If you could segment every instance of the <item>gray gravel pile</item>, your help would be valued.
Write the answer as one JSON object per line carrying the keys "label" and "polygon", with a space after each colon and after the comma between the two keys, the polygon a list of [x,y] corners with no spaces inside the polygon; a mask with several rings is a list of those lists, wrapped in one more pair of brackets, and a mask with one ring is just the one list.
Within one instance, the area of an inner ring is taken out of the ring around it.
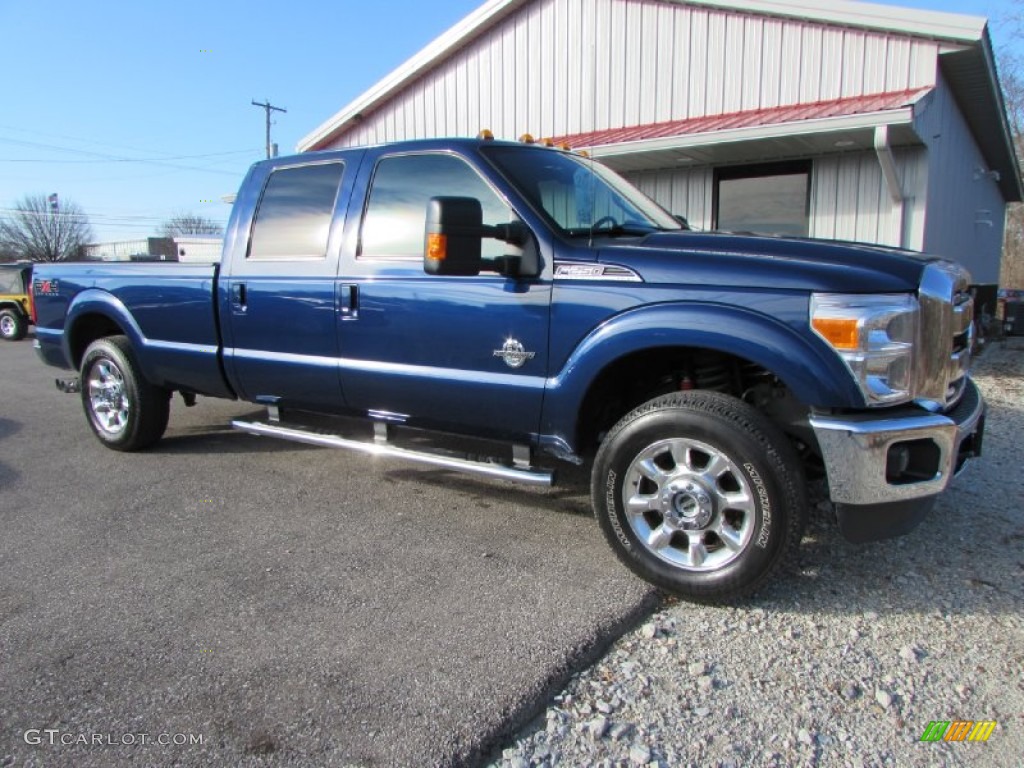
{"label": "gray gravel pile", "polygon": [[[734,607],[707,607],[668,601],[645,623],[619,640],[599,663],[574,677],[548,708],[508,746],[492,755],[494,765],[509,766],[818,766],[1019,766],[1024,764],[1024,460],[1024,340],[1011,340],[988,349],[975,370],[990,406],[984,458],[969,465],[921,528],[902,539],[856,546],[840,538],[827,501],[818,502],[798,559],[774,584],[749,601]],[[998,721],[986,743],[920,741],[930,721]]]}

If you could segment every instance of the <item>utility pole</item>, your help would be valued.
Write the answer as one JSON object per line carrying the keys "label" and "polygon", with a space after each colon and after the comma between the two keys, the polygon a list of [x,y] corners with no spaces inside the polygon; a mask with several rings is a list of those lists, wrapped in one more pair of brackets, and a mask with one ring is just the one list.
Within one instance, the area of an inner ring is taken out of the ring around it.
{"label": "utility pole", "polygon": [[266,113],[266,155],[268,159],[272,156],[272,147],[270,137],[271,115],[271,111],[278,111],[284,113],[288,110],[271,105],[267,99],[264,103],[259,103],[252,99],[252,105],[264,108]]}

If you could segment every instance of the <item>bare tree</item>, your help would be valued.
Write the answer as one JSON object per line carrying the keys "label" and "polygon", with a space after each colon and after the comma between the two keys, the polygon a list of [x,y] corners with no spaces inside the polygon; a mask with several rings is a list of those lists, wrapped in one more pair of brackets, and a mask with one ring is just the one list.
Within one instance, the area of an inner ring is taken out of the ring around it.
{"label": "bare tree", "polygon": [[[1016,49],[1007,49],[999,52],[999,68],[1008,117],[1018,158],[1024,163],[1024,56]],[[1003,287],[1024,288],[1024,204],[1019,203],[1008,206],[1000,282]],[[1020,40],[1024,32],[1024,0],[1015,0],[1015,10],[1003,22],[1013,31],[1009,38]]]}
{"label": "bare tree", "polygon": [[167,237],[173,237],[187,235],[219,235],[223,234],[223,228],[219,223],[193,213],[179,212],[163,224],[163,234]]}
{"label": "bare tree", "polygon": [[80,257],[84,247],[94,236],[87,216],[74,202],[64,199],[58,201],[55,195],[38,194],[25,196],[13,209],[0,220],[0,242],[4,243],[4,250],[14,253],[18,258],[41,262],[63,261]]}

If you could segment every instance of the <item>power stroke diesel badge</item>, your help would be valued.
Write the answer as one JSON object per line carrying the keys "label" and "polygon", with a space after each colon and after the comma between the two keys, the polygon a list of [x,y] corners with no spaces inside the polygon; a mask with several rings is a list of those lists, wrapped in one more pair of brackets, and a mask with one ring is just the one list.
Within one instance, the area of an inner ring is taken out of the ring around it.
{"label": "power stroke diesel badge", "polygon": [[531,351],[527,351],[519,341],[515,339],[509,338],[505,342],[502,348],[493,352],[493,356],[502,358],[510,368],[517,369],[521,367],[528,361],[534,358],[536,353]]}

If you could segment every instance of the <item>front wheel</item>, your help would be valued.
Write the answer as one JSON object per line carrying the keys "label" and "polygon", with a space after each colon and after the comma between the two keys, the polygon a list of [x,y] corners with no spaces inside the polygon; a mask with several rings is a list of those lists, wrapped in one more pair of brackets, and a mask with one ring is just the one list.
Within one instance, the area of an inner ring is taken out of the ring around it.
{"label": "front wheel", "polygon": [[109,448],[120,451],[132,451],[144,449],[159,440],[166,428],[169,416],[169,392],[147,382],[141,375],[128,339],[122,335],[95,340],[86,350],[81,365],[81,396],[88,422],[95,436]]}
{"label": "front wheel", "polygon": [[592,502],[603,532],[622,562],[643,579],[690,600],[709,602],[733,600],[753,592],[765,582],[800,540],[806,515],[806,488],[801,467],[787,439],[767,418],[742,401],[720,393],[695,391],[667,395],[651,400],[625,416],[608,434],[595,459],[592,480]]}
{"label": "front wheel", "polygon": [[0,338],[10,341],[18,341],[24,338],[28,329],[28,324],[25,318],[18,312],[13,309],[5,308],[0,311]]}

